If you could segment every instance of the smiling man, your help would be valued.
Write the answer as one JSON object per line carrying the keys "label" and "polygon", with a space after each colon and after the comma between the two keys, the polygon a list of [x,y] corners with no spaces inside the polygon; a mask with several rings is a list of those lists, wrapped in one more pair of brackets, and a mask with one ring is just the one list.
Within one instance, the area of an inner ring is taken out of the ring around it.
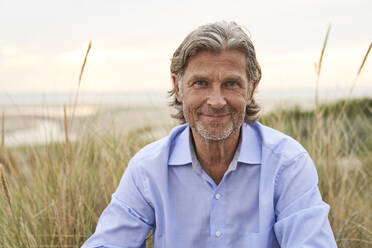
{"label": "smiling man", "polygon": [[318,179],[315,167],[309,155],[299,143],[284,134],[264,126],[257,121],[259,108],[252,97],[262,75],[252,42],[242,28],[234,22],[219,22],[202,26],[190,33],[174,53],[171,65],[171,77],[173,82],[172,105],[179,111],[173,116],[183,124],[173,129],[168,136],[145,147],[132,158],[112,199],[100,218],[95,232],[82,247],[120,247],[124,248],[145,247],[145,238],[149,231],[153,230],[154,247],[159,248],[207,248],[230,248],[253,247],[257,248],[286,247],[337,247],[328,219],[329,206],[323,202],[317,185]]}

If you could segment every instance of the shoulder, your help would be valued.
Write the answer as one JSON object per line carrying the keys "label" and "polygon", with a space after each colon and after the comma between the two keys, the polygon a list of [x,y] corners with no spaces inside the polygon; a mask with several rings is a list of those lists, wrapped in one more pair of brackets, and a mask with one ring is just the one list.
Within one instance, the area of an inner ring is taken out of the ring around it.
{"label": "shoulder", "polygon": [[188,125],[181,125],[173,128],[169,135],[149,144],[144,147],[134,155],[130,161],[129,165],[134,166],[134,165],[139,166],[153,165],[154,163],[159,164],[167,164],[168,159],[170,150],[172,149],[172,145],[176,139],[185,129]]}
{"label": "shoulder", "polygon": [[318,178],[316,168],[311,158],[306,150],[298,141],[283,133],[261,124],[258,121],[250,125],[250,126],[255,132],[261,142],[262,158],[261,164],[264,172],[267,178],[271,178],[274,191],[274,198],[276,202],[281,195],[285,194],[291,199],[295,199],[308,190],[309,190],[317,186]]}
{"label": "shoulder", "polygon": [[292,160],[301,155],[307,153],[303,146],[297,141],[291,137],[279,131],[264,125],[258,122],[256,122],[248,126],[255,131],[260,141],[263,152],[264,153],[272,155],[281,157],[286,160]]}

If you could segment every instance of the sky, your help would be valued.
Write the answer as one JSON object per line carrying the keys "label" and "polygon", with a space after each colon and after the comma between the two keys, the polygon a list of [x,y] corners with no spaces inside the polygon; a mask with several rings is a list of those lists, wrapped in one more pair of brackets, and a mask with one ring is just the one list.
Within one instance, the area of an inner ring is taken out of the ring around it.
{"label": "sky", "polygon": [[[316,81],[314,63],[318,60],[328,25],[331,24],[331,31],[324,57],[321,75],[319,84],[321,88],[350,88],[353,80],[372,39],[372,0],[318,0],[242,1],[198,0],[179,1],[125,0],[65,0],[61,1],[49,0],[0,0],[0,92],[10,94],[20,92],[64,92],[76,89],[80,70],[89,41],[92,41],[92,48],[89,54],[81,86],[84,91],[102,92],[166,90],[171,87],[169,71],[170,59],[174,51],[189,32],[201,25],[220,20],[235,21],[249,30],[263,74],[259,89],[313,89]],[[372,58],[368,58],[362,73],[357,82],[356,89],[372,89]]]}

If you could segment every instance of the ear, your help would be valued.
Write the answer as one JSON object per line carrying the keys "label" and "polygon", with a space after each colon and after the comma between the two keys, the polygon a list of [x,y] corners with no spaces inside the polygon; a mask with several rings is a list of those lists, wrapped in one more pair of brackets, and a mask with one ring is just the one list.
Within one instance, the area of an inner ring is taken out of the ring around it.
{"label": "ear", "polygon": [[171,74],[171,78],[173,85],[173,91],[174,89],[176,99],[180,102],[182,102],[182,99],[180,93],[179,84],[179,80],[177,75],[173,73]]}
{"label": "ear", "polygon": [[254,94],[255,91],[258,85],[258,82],[260,81],[255,81],[254,83],[253,81],[253,86],[251,91],[249,95],[249,98],[246,104],[246,106],[250,105],[252,101]]}

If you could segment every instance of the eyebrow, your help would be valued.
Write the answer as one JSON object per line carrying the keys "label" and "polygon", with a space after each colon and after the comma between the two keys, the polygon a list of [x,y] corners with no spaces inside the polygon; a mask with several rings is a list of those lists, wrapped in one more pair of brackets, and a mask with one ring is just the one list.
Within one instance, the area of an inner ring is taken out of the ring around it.
{"label": "eyebrow", "polygon": [[[198,80],[204,80],[208,81],[208,77],[202,74],[196,74],[194,75],[187,81],[188,83],[197,81]],[[231,75],[227,76],[227,77],[222,80],[224,81],[236,81],[240,82],[244,80],[241,76],[237,75]]]}
{"label": "eyebrow", "polygon": [[205,76],[201,74],[196,74],[194,75],[186,81],[189,82],[187,83],[194,82],[200,80],[207,80],[209,79]]}

